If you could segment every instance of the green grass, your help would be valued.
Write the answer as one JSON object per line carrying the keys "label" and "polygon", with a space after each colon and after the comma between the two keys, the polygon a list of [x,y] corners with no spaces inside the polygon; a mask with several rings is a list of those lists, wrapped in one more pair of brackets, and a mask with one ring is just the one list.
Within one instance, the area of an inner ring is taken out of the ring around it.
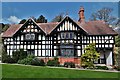
{"label": "green grass", "polygon": [[108,72],[99,72],[95,71],[81,70],[74,70],[68,69],[56,68],[40,67],[27,66],[15,65],[6,64],[2,64],[2,77],[5,78],[118,78],[118,73]]}

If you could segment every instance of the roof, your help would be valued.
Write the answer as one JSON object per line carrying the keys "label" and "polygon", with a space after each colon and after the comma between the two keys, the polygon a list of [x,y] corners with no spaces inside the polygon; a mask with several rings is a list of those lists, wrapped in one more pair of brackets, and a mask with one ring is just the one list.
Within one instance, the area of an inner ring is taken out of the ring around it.
{"label": "roof", "polygon": [[117,35],[117,33],[110,27],[109,26],[108,24],[107,24],[103,21],[98,20],[96,21],[82,22],[81,23],[77,22],[78,25],[80,25],[80,27],[84,30],[90,35]]}
{"label": "roof", "polygon": [[[9,25],[11,26],[7,29],[8,30],[4,32],[2,36],[3,37],[11,37],[21,28],[23,24],[12,24],[14,25]],[[37,23],[38,26],[47,34],[49,34],[52,29],[59,23],[57,22],[53,22],[55,23]]]}
{"label": "roof", "polygon": [[38,23],[39,27],[41,27],[43,31],[47,34],[49,34],[54,27],[58,24],[60,24],[58,22],[54,22],[52,23]]}
{"label": "roof", "polygon": [[23,24],[13,24],[11,25],[10,26],[3,34],[2,37],[11,37],[20,29]]}
{"label": "roof", "polygon": [[[84,30],[88,35],[116,35],[118,34],[103,21],[87,21],[89,22],[82,21],[84,22],[79,23],[81,22],[75,22],[78,26]],[[45,23],[34,23],[37,24],[46,34],[50,34],[63,20],[61,22],[57,22]],[[25,24],[13,24],[15,25],[11,25],[8,29],[8,30],[3,33],[2,37],[12,37],[22,26],[23,25]]]}

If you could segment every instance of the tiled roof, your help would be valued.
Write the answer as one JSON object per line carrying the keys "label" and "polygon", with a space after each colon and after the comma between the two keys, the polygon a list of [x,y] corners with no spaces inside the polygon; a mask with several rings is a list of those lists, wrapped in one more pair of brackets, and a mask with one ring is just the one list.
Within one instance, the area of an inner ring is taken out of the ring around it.
{"label": "tiled roof", "polygon": [[110,28],[108,24],[107,24],[103,21],[90,21],[88,22],[80,22],[82,23],[76,22],[79,23],[77,24],[81,26],[80,27],[84,30],[90,35],[117,35],[117,34],[111,27]]}
{"label": "tiled roof", "polygon": [[14,25],[10,25],[10,27],[3,33],[2,37],[11,37],[21,28],[22,24],[12,24]]}
{"label": "tiled roof", "polygon": [[[74,22],[87,33],[89,34],[87,35],[117,35],[117,33],[111,28],[106,24],[105,23],[104,21],[91,21],[87,22],[83,21],[84,22],[79,23],[81,22]],[[61,23],[55,22],[53,23],[35,23],[47,34],[49,34],[53,31],[56,26],[57,28],[58,23],[59,24]],[[8,30],[3,33],[2,37],[11,37],[21,28],[23,24],[17,24],[15,25],[16,24],[12,25],[8,28]]]}
{"label": "tiled roof", "polygon": [[[7,31],[4,32],[2,36],[3,37],[11,37],[21,28],[23,24],[14,24],[10,26],[7,30]],[[47,34],[49,34],[52,29],[59,23],[57,22],[53,22],[55,23],[37,23],[38,26]]]}
{"label": "tiled roof", "polygon": [[60,23],[56,22],[53,22],[55,23],[38,23],[39,27],[41,27],[47,35],[48,34],[49,34],[54,27],[58,24]]}

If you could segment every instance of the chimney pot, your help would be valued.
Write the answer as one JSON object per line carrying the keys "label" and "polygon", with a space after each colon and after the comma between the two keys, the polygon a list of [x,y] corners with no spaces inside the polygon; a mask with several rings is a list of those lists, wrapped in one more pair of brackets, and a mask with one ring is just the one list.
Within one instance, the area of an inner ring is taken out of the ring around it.
{"label": "chimney pot", "polygon": [[79,14],[78,12],[79,16],[79,20],[77,21],[81,22],[84,21],[85,17],[84,16],[84,7],[81,6],[80,9]]}

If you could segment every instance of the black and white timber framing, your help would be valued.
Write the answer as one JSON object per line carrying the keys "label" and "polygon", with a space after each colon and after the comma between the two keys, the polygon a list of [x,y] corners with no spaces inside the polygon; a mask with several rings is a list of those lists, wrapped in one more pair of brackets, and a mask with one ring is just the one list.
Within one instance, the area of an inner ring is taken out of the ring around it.
{"label": "black and white timber framing", "polygon": [[66,57],[66,56],[79,58],[83,54],[85,53],[85,47],[90,43],[96,43],[96,49],[99,53],[100,51],[100,59],[94,63],[104,64],[111,65],[115,64],[114,63],[114,55],[113,50],[115,42],[115,35],[106,35],[108,34],[102,35],[88,35],[88,33],[74,21],[69,17],[67,15],[63,20],[52,29],[49,34],[44,30],[32,19],[31,18],[26,21],[19,29],[19,30],[16,31],[12,37],[4,37],[3,35],[3,39],[4,45],[8,54],[12,56],[12,52],[20,49],[24,49],[28,54],[32,54],[38,57],[56,57],[54,56],[62,57]]}

